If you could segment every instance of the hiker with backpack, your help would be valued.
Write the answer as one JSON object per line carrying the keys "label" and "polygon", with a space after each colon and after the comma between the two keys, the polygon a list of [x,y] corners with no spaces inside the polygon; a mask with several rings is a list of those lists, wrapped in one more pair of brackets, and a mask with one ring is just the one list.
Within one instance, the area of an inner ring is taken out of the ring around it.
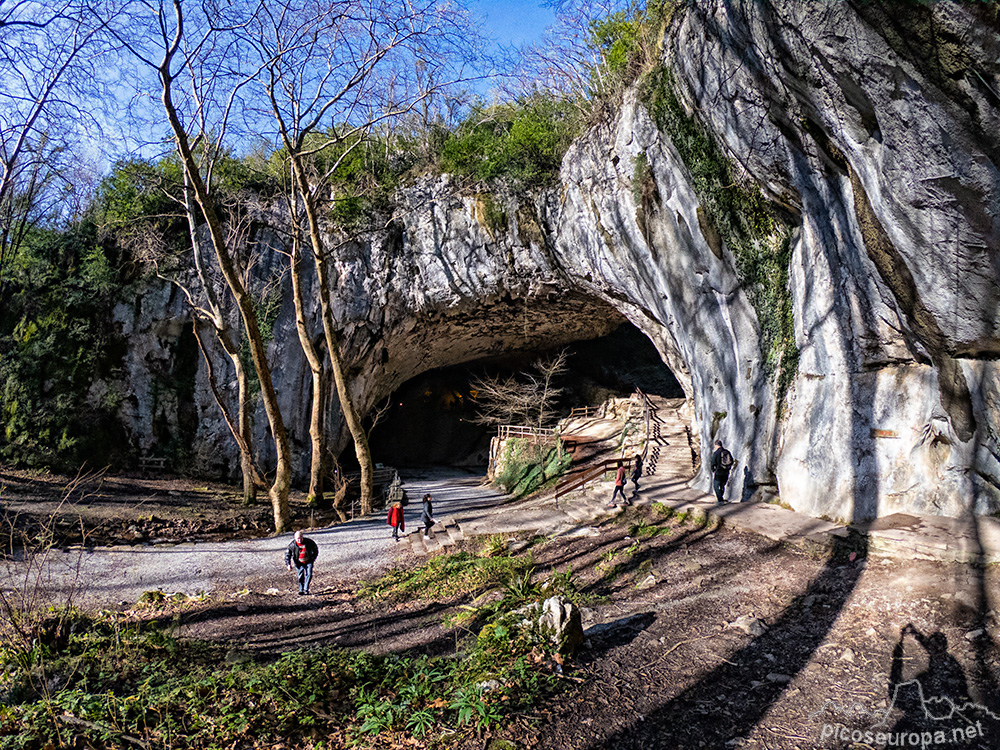
{"label": "hiker with backpack", "polygon": [[303,536],[302,531],[300,530],[295,532],[293,539],[289,544],[286,550],[285,559],[286,566],[289,571],[293,570],[293,561],[299,588],[298,595],[309,595],[309,587],[312,575],[313,564],[318,556],[318,547],[313,540]]}
{"label": "hiker with backpack", "polygon": [[715,440],[715,449],[711,462],[711,469],[714,479],[714,490],[717,497],[717,504],[722,504],[726,502],[724,498],[725,488],[735,461],[731,453],[725,448],[720,440]]}

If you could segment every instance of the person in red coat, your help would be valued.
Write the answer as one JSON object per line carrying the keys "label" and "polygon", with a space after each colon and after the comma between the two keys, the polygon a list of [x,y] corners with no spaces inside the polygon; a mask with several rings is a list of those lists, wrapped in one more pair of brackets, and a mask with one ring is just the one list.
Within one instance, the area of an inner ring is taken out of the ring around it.
{"label": "person in red coat", "polygon": [[630,501],[626,499],[624,491],[626,480],[627,472],[623,461],[619,460],[617,463],[617,467],[614,492],[610,501],[608,507],[616,507],[615,500],[620,494],[622,501],[622,505],[630,505]]}
{"label": "person in red coat", "polygon": [[390,506],[388,513],[387,523],[393,527],[393,536],[394,540],[398,541],[400,531],[405,532],[405,522],[403,509],[401,503],[397,501]]}

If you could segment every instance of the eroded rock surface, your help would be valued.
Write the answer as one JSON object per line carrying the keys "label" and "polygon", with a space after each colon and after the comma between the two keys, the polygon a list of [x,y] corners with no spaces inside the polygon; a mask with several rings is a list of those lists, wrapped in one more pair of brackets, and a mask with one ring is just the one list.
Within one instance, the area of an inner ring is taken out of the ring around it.
{"label": "eroded rock surface", "polygon": [[[559,188],[531,196],[488,196],[460,190],[446,176],[427,178],[404,192],[398,221],[337,254],[335,307],[362,412],[419,372],[504,352],[593,337],[627,319],[650,337],[694,405],[694,431],[704,446],[720,436],[739,461],[732,496],[743,497],[742,481],[777,486],[782,501],[815,516],[855,520],[904,510],[952,515],[1000,509],[1000,138],[1000,35],[979,4],[810,3],[715,0],[690,4],[673,16],[664,44],[664,63],[672,72],[676,94],[738,168],[742,180],[761,188],[791,243],[788,272],[798,363],[790,390],[780,389],[762,363],[762,322],[731,248],[707,219],[688,165],[634,90],[614,117],[578,139],[564,159]],[[155,289],[117,316],[133,344],[127,363],[129,393],[122,415],[146,449],[176,433],[181,416],[157,383],[175,371],[189,315],[180,296]],[[301,477],[307,472],[309,381],[286,294],[269,347]],[[196,468],[233,471],[235,451],[208,393],[202,364],[195,366]],[[255,419],[261,461],[270,461],[263,412]],[[343,446],[338,409],[330,403],[331,429]],[[694,481],[707,490],[710,478],[704,467]]]}

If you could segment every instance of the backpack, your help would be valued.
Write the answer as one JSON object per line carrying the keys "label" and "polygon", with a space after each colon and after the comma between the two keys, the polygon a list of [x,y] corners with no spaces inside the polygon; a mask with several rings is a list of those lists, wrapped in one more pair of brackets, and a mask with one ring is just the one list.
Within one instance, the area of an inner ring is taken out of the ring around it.
{"label": "backpack", "polygon": [[732,454],[727,450],[723,448],[720,454],[720,464],[721,468],[727,471],[732,468],[734,461]]}

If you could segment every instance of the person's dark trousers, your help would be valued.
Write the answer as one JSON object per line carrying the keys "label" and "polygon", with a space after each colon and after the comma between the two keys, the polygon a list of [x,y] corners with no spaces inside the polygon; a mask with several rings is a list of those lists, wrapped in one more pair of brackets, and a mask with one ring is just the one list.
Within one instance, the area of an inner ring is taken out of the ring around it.
{"label": "person's dark trousers", "polygon": [[398,526],[394,526],[393,529],[393,539],[398,542],[398,536],[399,530]]}
{"label": "person's dark trousers", "polygon": [[723,476],[718,473],[714,475],[714,487],[718,503],[725,503],[724,497],[725,487],[728,480],[728,476]]}
{"label": "person's dark trousers", "polygon": [[627,503],[627,500],[625,496],[624,489],[624,485],[616,485],[610,502],[611,506],[615,504],[615,500],[618,495],[621,495],[622,503]]}
{"label": "person's dark trousers", "polygon": [[297,575],[300,594],[308,594],[311,580],[313,564],[308,562],[307,564],[297,565]]}

